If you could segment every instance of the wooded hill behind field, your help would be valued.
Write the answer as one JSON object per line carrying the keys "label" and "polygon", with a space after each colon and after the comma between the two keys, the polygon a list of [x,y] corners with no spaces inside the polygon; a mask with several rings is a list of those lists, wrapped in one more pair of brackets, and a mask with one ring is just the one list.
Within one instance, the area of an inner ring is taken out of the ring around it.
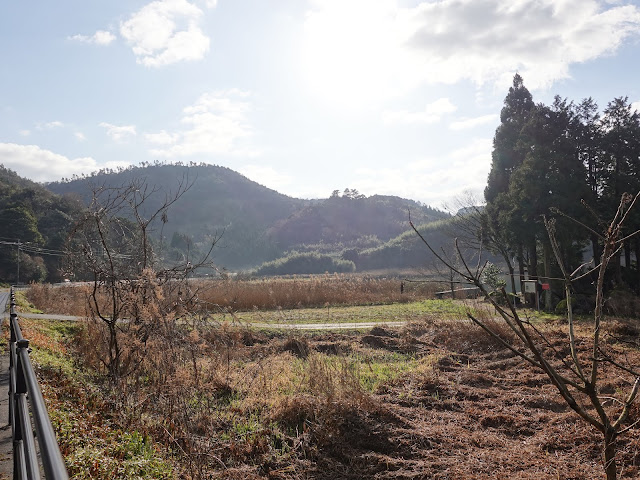
{"label": "wooded hill behind field", "polygon": [[213,259],[219,267],[231,270],[256,268],[266,262],[305,256],[302,270],[288,273],[314,273],[340,270],[334,266],[341,262],[347,266],[346,271],[419,266],[420,260],[399,256],[400,236],[408,230],[408,214],[417,223],[426,224],[449,218],[448,214],[417,202],[397,197],[376,195],[367,198],[354,190],[335,191],[328,199],[304,200],[286,196],[252,181],[228,168],[210,165],[177,165],[147,164],[114,171],[101,171],[90,175],[48,184],[44,186],[23,178],[3,167],[0,171],[0,215],[6,224],[3,247],[0,251],[0,280],[15,282],[17,278],[17,241],[21,241],[20,282],[44,280],[58,281],[63,278],[61,255],[74,220],[91,201],[93,190],[101,187],[116,188],[141,180],[151,189],[156,189],[142,209],[143,214],[153,211],[181,184],[191,186],[181,198],[167,210],[166,222],[152,225],[155,249],[169,263],[197,257],[209,244],[213,237],[221,237],[213,252]]}

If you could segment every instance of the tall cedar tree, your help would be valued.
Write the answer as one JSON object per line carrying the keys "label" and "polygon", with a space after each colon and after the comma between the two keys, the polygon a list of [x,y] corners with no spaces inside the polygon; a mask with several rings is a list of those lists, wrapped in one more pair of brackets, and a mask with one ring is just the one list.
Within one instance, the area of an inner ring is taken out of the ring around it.
{"label": "tall cedar tree", "polygon": [[[580,208],[581,199],[588,197],[585,165],[579,160],[576,131],[579,122],[573,105],[557,96],[552,106],[537,105],[521,132],[519,147],[525,157],[523,162],[512,175],[509,190],[509,197],[512,203],[512,215],[518,218],[525,227],[517,236],[529,247],[530,269],[532,274],[545,278],[545,283],[550,283],[549,278],[559,276],[549,241],[543,221],[543,215],[549,216],[552,209],[559,209],[575,218],[584,220],[584,209]],[[577,267],[581,262],[581,254],[586,238],[576,234],[575,228],[569,226],[565,228],[557,227],[556,235],[564,264],[571,268]],[[548,290],[545,296],[546,309],[553,309],[552,292]],[[543,271],[538,273],[537,247],[541,247]]]}
{"label": "tall cedar tree", "polygon": [[509,197],[509,186],[512,174],[524,162],[524,154],[518,147],[521,131],[535,106],[531,94],[524,85],[522,77],[516,74],[504,102],[500,117],[501,123],[496,130],[493,143],[492,163],[485,192],[487,219],[491,224],[491,228],[497,232],[503,232],[499,235],[505,243],[505,249],[517,256],[520,272],[523,272],[524,263],[523,242],[518,236],[518,232],[522,232],[526,227],[521,218],[511,214],[512,203]]}
{"label": "tall cedar tree", "polygon": [[499,194],[507,191],[511,174],[522,162],[524,158],[517,148],[520,132],[527,120],[531,111],[534,107],[534,103],[530,93],[523,83],[522,76],[516,74],[504,102],[500,117],[501,123],[496,130],[493,143],[492,164],[488,179],[488,183],[485,189],[485,199],[489,202],[494,201]]}

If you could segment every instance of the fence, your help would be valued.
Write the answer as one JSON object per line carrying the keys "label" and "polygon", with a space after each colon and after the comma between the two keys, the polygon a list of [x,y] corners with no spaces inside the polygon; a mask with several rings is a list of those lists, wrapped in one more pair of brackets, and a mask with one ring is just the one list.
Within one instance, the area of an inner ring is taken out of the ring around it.
{"label": "fence", "polygon": [[[13,478],[19,480],[26,479],[30,480],[42,478],[41,472],[46,480],[67,480],[68,476],[37,379],[29,355],[29,341],[23,338],[15,308],[15,295],[12,288],[10,295],[10,370],[9,397],[9,422],[12,427],[13,451]],[[42,465],[41,470],[36,447],[36,438]]]}

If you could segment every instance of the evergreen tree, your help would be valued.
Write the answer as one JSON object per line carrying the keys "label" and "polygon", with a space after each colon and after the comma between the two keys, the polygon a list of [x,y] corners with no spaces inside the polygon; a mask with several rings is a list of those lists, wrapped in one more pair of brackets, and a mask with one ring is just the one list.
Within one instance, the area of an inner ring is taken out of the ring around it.
{"label": "evergreen tree", "polygon": [[501,122],[496,131],[493,142],[492,163],[487,185],[485,189],[486,213],[493,230],[497,232],[496,238],[500,238],[506,244],[501,249],[506,253],[515,254],[518,260],[519,271],[521,275],[524,269],[524,248],[521,234],[527,230],[521,216],[513,209],[513,203],[509,196],[509,186],[512,175],[524,160],[524,154],[519,147],[520,135],[522,129],[527,122],[530,114],[534,108],[534,104],[531,94],[524,85],[522,77],[516,74],[504,102],[500,117]]}
{"label": "evergreen tree", "polygon": [[[634,110],[626,97],[619,97],[608,103],[601,122],[602,176],[601,199],[600,204],[602,212],[607,216],[611,216],[622,194],[626,192],[635,193],[640,190],[640,114]],[[627,282],[635,287],[636,291],[640,291],[640,269],[636,260],[636,273],[632,277],[630,273],[632,250],[635,250],[636,259],[640,253],[640,243],[637,239],[633,239],[633,244],[629,241],[625,242],[624,249],[625,264],[628,273]],[[640,214],[635,212],[626,225],[629,230],[634,231],[640,227]],[[615,274],[615,282],[620,285],[624,280],[622,275],[621,262],[617,260],[613,262]]]}
{"label": "evergreen tree", "polygon": [[501,123],[496,130],[493,143],[492,164],[485,193],[485,200],[490,203],[500,194],[507,191],[511,174],[522,162],[524,158],[517,148],[520,132],[527,120],[534,105],[531,94],[524,85],[522,77],[516,74],[504,102],[500,117]]}
{"label": "evergreen tree", "polygon": [[30,209],[22,205],[14,205],[0,211],[0,224],[8,236],[19,240],[24,243],[32,243],[38,246],[44,244],[44,238],[38,230],[36,217]]}
{"label": "evergreen tree", "polygon": [[[510,185],[509,196],[514,214],[520,216],[521,224],[526,226],[519,234],[519,238],[527,248],[530,265],[530,273],[534,276],[553,277],[560,272],[552,272],[553,264],[551,246],[542,220],[544,216],[554,216],[553,209],[557,209],[578,219],[584,216],[581,206],[581,199],[586,198],[589,192],[586,179],[586,170],[578,155],[577,129],[580,124],[572,104],[556,96],[552,106],[538,105],[532,113],[529,120],[521,132],[520,145],[525,158],[522,164],[513,174]],[[558,222],[555,235],[561,247],[564,265],[575,268],[580,264],[582,249],[585,239],[576,235],[574,225],[570,225],[565,222]],[[538,247],[542,253],[543,274],[538,271]],[[547,292],[546,307],[552,309],[551,292]]]}

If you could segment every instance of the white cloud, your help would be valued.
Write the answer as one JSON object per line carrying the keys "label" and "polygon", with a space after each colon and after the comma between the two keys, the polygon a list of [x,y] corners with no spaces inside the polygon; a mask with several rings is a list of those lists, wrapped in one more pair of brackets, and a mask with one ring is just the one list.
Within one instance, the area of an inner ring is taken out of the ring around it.
{"label": "white cloud", "polygon": [[174,133],[169,133],[164,130],[158,133],[150,133],[145,136],[150,143],[162,147],[152,149],[151,153],[158,156],[173,157],[181,157],[199,154],[219,155],[224,154],[254,156],[258,153],[239,144],[252,135],[253,129],[248,120],[248,116],[251,106],[247,100],[249,93],[235,89],[230,90],[202,94],[195,103],[184,108],[181,123],[186,127],[182,130]]}
{"label": "white cloud", "polygon": [[35,127],[39,130],[50,130],[64,127],[64,123],[60,121],[53,121],[52,122],[42,123],[38,123]]}
{"label": "white cloud", "polygon": [[[192,61],[202,59],[209,49],[210,40],[202,31],[198,24],[203,12],[199,7],[185,0],[156,0],[143,7],[120,25],[120,33],[129,43],[139,63],[149,67],[159,67],[183,61]],[[207,6],[215,6],[214,2],[208,1]]]}
{"label": "white cloud", "polygon": [[31,131],[27,129],[23,129],[19,131],[19,134],[24,137],[26,137],[30,135],[31,133]]}
{"label": "white cloud", "polygon": [[248,178],[262,185],[277,191],[281,192],[293,182],[293,178],[290,176],[277,171],[273,168],[268,166],[251,164],[241,167],[238,171]]}
{"label": "white cloud", "polygon": [[609,7],[595,0],[462,0],[446,0],[439,2],[424,2],[408,13],[415,28],[408,44],[420,55],[423,74],[429,81],[452,82],[468,79],[480,84],[487,82],[507,83],[517,69],[530,87],[548,86],[558,79],[568,78],[570,64],[585,62],[613,52],[630,36],[640,33],[640,10],[632,5]]}
{"label": "white cloud", "polygon": [[177,142],[179,138],[177,134],[170,134],[164,130],[160,131],[162,132],[156,133],[148,133],[144,135],[145,139],[150,143],[154,145],[171,145]]}
{"label": "white cloud", "polygon": [[386,169],[360,169],[356,172],[358,180],[354,185],[358,190],[368,195],[377,194],[401,195],[406,198],[417,199],[436,207],[441,206],[442,202],[449,202],[464,191],[471,191],[481,199],[483,193],[491,163],[492,139],[473,139],[469,144],[452,152],[441,158],[430,158],[405,164],[400,163]]}
{"label": "white cloud", "polygon": [[640,35],[640,8],[634,5],[607,4],[600,0],[449,0],[412,2],[415,6],[401,8],[399,0],[381,0],[374,2],[363,0],[314,0],[304,22],[303,63],[312,90],[338,102],[348,102],[355,98],[365,105],[401,95],[423,83],[455,83],[468,80],[478,85],[496,85],[500,88],[509,85],[515,72],[519,71],[530,89],[548,87],[555,81],[569,77],[571,65],[590,61],[613,53],[626,41]]}
{"label": "white cloud", "polygon": [[80,133],[79,131],[74,133],[75,138],[79,141],[86,141],[87,139],[85,135],[81,132]]}
{"label": "white cloud", "polygon": [[477,126],[484,125],[492,123],[497,123],[500,117],[496,114],[489,114],[481,116],[470,118],[463,118],[452,122],[449,127],[453,130],[458,130],[469,129],[473,128]]}
{"label": "white cloud", "polygon": [[633,109],[639,112],[640,114],[640,101],[636,101],[638,102],[633,102],[631,105],[632,109]]}
{"label": "white cloud", "polygon": [[41,148],[35,145],[24,145],[9,143],[0,143],[0,164],[15,171],[20,175],[36,181],[53,181],[76,174],[87,173],[97,170],[97,163],[93,158],[89,157],[70,159],[64,156]]}
{"label": "white cloud", "polygon": [[136,127],[133,125],[129,125],[119,126],[104,122],[102,122],[98,125],[106,129],[108,135],[112,140],[116,142],[120,142],[131,136],[136,136]]}
{"label": "white cloud", "polygon": [[106,46],[112,43],[116,39],[115,35],[108,31],[98,30],[95,34],[91,36],[83,35],[79,34],[68,37],[69,40],[77,41],[82,43],[93,44],[102,46]]}
{"label": "white cloud", "polygon": [[441,98],[427,105],[424,110],[415,112],[403,111],[386,112],[383,116],[384,122],[390,124],[431,124],[440,121],[443,115],[454,112],[457,108],[448,98]]}

